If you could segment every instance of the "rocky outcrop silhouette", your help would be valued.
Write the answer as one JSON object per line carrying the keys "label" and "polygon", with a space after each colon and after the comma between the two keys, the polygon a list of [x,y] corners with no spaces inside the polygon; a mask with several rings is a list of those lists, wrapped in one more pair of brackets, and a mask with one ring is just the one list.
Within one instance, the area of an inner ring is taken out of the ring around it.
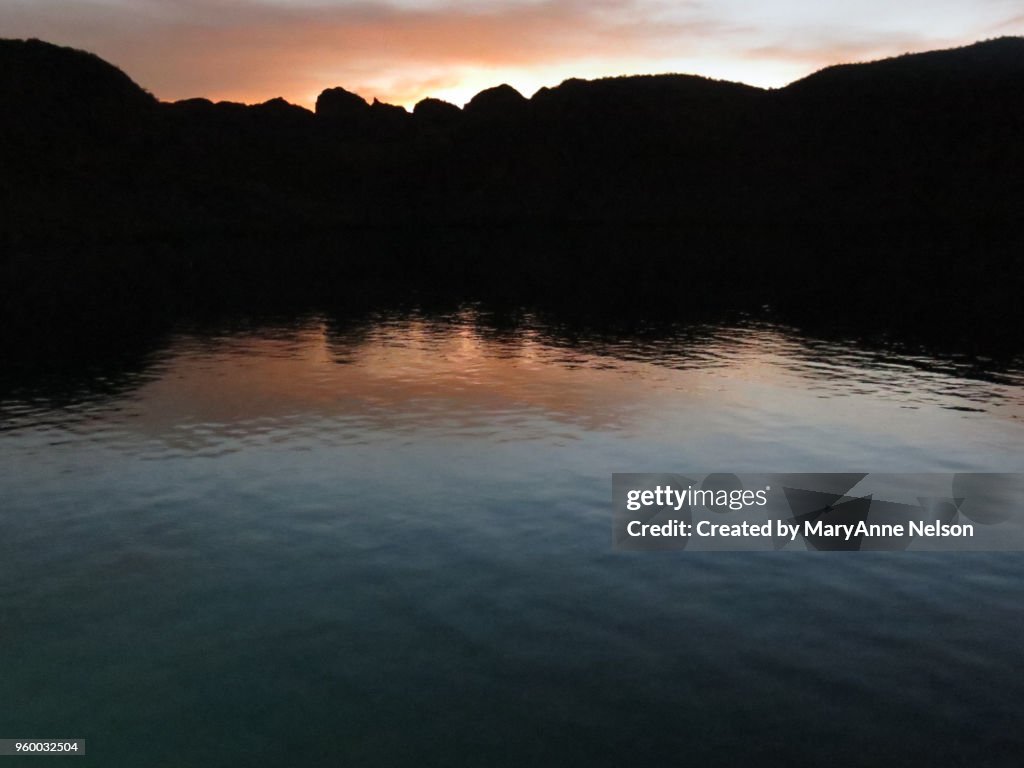
{"label": "rocky outcrop silhouette", "polygon": [[410,115],[404,108],[382,102],[376,99],[371,103],[367,103],[363,98],[340,87],[335,87],[323,91],[319,96],[316,103],[316,117],[328,129],[332,131],[335,137],[357,139],[369,142],[389,141],[404,137],[409,124]]}
{"label": "rocky outcrop silhouette", "polygon": [[513,119],[523,113],[528,105],[528,100],[515,89],[507,84],[503,84],[483,91],[474,96],[465,106],[466,114],[478,119],[491,120],[502,120]]}
{"label": "rocky outcrop silhouette", "polygon": [[317,117],[325,121],[342,123],[365,118],[370,105],[361,97],[341,87],[334,87],[324,91],[318,96],[315,109]]}
{"label": "rocky outcrop silhouette", "polygon": [[2,40],[0,44],[0,101],[5,107],[0,129],[8,133],[19,127],[80,134],[87,138],[90,131],[123,129],[131,126],[131,117],[155,110],[158,101],[117,68],[90,53],[56,46],[37,40]]}
{"label": "rocky outcrop silhouette", "polygon": [[439,129],[450,129],[458,124],[462,116],[462,110],[454,104],[435,98],[425,98],[417,103],[414,108],[413,115],[419,127]]}
{"label": "rocky outcrop silhouette", "polygon": [[402,107],[385,103],[375,99],[370,106],[370,117],[369,128],[374,138],[385,141],[406,138],[407,130],[410,126],[411,115]]}

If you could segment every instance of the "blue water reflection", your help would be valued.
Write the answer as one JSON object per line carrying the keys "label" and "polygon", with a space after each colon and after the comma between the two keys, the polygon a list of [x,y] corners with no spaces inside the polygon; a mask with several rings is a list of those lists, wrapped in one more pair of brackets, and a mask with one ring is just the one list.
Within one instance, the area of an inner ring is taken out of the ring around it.
{"label": "blue water reflection", "polygon": [[382,314],[354,324],[316,314],[280,324],[180,331],[131,368],[82,376],[71,386],[11,385],[2,399],[0,614],[0,735],[85,737],[93,765],[616,765],[662,761],[724,765],[780,760],[873,766],[885,763],[1015,765],[1023,747],[1018,720],[1024,559],[1010,555],[614,554],[610,548],[610,473],[617,471],[1020,471],[1024,378],[1020,365],[988,370],[977,362],[809,338],[784,327],[756,323],[684,327],[655,337],[572,336],[528,315],[511,328],[496,328],[472,308],[446,315]]}

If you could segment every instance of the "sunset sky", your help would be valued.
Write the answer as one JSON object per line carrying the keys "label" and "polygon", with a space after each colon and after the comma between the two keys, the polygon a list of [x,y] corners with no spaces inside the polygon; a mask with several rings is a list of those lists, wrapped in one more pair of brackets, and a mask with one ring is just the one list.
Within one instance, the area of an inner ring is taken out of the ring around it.
{"label": "sunset sky", "polygon": [[663,72],[693,73],[765,86],[780,86],[829,64],[965,44],[990,37],[1024,34],[1024,8],[1020,0],[787,0],[759,4],[744,0],[469,0],[155,0],[0,0],[0,37],[34,37],[95,52],[120,67],[161,99],[171,100],[195,96],[253,102],[280,96],[309,107],[323,88],[340,85],[363,96],[410,106],[428,94],[462,104],[481,89],[507,81],[527,95],[568,78]]}

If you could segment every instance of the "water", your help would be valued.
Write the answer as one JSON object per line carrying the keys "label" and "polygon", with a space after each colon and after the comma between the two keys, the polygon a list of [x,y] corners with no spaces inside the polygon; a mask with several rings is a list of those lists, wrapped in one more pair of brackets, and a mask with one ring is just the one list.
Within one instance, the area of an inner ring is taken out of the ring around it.
{"label": "water", "polygon": [[610,473],[617,471],[1019,471],[1024,428],[1024,372],[1021,365],[822,339],[766,323],[691,325],[648,333],[583,333],[526,315],[502,324],[471,308],[439,316],[410,312],[344,321],[314,315],[284,322],[184,329],[115,365],[10,373],[3,382],[0,482],[0,737],[85,737],[90,754],[75,765],[119,766],[356,765],[567,765],[795,763],[1019,766],[1024,557],[1012,555],[615,554],[610,549]]}

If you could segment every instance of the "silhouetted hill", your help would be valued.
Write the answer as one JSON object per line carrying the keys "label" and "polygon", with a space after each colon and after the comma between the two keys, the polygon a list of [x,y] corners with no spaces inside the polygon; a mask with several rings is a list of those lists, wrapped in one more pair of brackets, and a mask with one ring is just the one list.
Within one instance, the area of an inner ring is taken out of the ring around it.
{"label": "silhouetted hill", "polygon": [[521,115],[527,106],[528,100],[514,88],[506,84],[484,90],[473,97],[465,106],[465,112],[471,116],[486,120],[511,120]]}
{"label": "silhouetted hill", "polygon": [[3,107],[2,129],[7,130],[14,126],[31,124],[33,128],[51,126],[82,131],[100,125],[122,126],[129,116],[154,108],[157,101],[117,68],[90,53],[51,45],[37,40],[2,40],[0,44],[0,103]]}
{"label": "silhouetted hill", "polygon": [[449,130],[459,123],[462,115],[462,110],[454,104],[435,98],[425,98],[416,104],[412,113],[418,126],[423,130],[433,130],[442,131]]}
{"label": "silhouetted hill", "polygon": [[[253,106],[204,100],[159,103],[123,73],[93,55],[36,41],[0,41],[0,207],[0,245],[10,286],[36,281],[36,290],[53,291],[50,269],[85,286],[91,273],[134,275],[195,291],[241,279],[277,287],[294,278],[298,292],[337,280],[477,287],[497,283],[525,295],[630,284],[649,296],[679,282],[723,286],[752,299],[798,297],[812,285],[858,298],[913,289],[926,296],[974,296],[976,314],[1024,288],[1020,253],[1024,252],[1024,38],[1004,38],[958,49],[831,67],[776,91],[681,74],[568,81],[527,98],[507,85],[484,90],[462,109],[431,98],[411,112],[332,87],[319,96],[314,113],[279,99]],[[196,255],[196,242],[282,242],[282,252],[211,247]],[[290,244],[314,237],[317,251],[298,258]],[[98,251],[118,253],[103,262]]]}
{"label": "silhouetted hill", "polygon": [[796,167],[800,184],[820,200],[841,199],[856,216],[880,215],[888,218],[949,221],[1013,218],[1019,210],[1024,188],[1019,171],[1024,155],[1024,39],[1004,38],[953,50],[916,54],[870,63],[829,67],[778,92],[783,156],[801,159],[799,166],[786,159],[784,166]]}
{"label": "silhouetted hill", "polygon": [[1015,80],[1019,88],[1024,72],[1024,57],[1022,53],[1022,38],[1003,37],[960,48],[905,55],[867,63],[845,64],[830,66],[789,85],[785,90],[805,94],[813,92],[825,93],[834,88],[853,89],[883,89],[888,92],[921,93],[922,89],[934,95],[968,87],[984,92],[992,85]]}
{"label": "silhouetted hill", "polygon": [[133,173],[143,146],[151,142],[159,109],[158,102],[120,70],[89,53],[54,46],[37,40],[0,42],[0,182],[0,245],[5,234],[42,234],[74,240],[82,232],[105,220],[103,212],[134,197],[140,202],[145,196],[132,191],[149,182]]}

